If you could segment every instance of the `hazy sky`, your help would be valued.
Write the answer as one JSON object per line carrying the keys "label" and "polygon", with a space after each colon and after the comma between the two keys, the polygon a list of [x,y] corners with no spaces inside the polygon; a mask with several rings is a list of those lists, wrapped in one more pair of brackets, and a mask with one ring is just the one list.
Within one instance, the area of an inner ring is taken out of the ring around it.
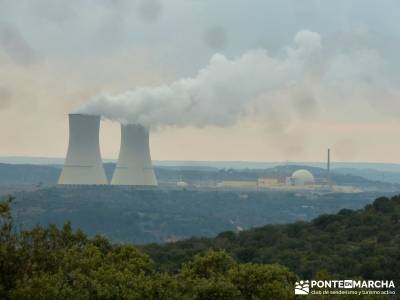
{"label": "hazy sky", "polygon": [[[334,159],[344,161],[361,161],[400,162],[400,25],[400,2],[396,0],[274,0],[100,0],[96,1],[80,0],[61,1],[47,0],[0,0],[0,156],[19,155],[61,157],[65,156],[68,140],[67,114],[100,94],[136,96],[141,87],[162,86],[173,91],[189,82],[189,93],[201,90],[199,100],[202,118],[191,122],[198,114],[175,113],[176,127],[171,120],[159,121],[151,136],[152,158],[159,160],[179,160],[316,161],[324,159],[326,148],[332,147]],[[104,158],[116,158],[119,148],[119,130],[117,122],[103,121],[101,131],[101,149]],[[170,109],[175,98],[161,97],[157,94],[156,106]],[[208,85],[213,92],[218,86],[223,92],[207,97]]]}

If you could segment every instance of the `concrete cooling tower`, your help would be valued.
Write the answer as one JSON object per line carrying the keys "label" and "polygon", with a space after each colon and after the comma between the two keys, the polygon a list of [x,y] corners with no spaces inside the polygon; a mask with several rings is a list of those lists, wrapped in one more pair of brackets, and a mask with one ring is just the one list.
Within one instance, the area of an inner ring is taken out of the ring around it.
{"label": "concrete cooling tower", "polygon": [[149,144],[149,131],[140,125],[129,124],[127,125],[121,125],[121,146],[118,160],[111,184],[115,185],[151,186],[157,186],[157,182],[152,165]]}
{"label": "concrete cooling tower", "polygon": [[69,114],[69,142],[66,160],[58,183],[66,185],[100,185],[108,183],[103,167],[100,151],[99,138],[100,116],[95,116],[79,114]]}

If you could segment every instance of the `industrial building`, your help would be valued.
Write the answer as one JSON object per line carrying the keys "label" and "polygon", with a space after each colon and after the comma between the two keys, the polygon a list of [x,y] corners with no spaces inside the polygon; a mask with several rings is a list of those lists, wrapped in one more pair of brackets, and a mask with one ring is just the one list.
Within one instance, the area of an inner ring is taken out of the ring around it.
{"label": "industrial building", "polygon": [[300,169],[295,171],[291,176],[286,177],[282,176],[278,176],[260,177],[256,180],[232,180],[222,181],[217,187],[224,188],[249,189],[300,189],[309,188],[318,185],[315,180],[313,174],[309,171],[304,169]]}
{"label": "industrial building", "polygon": [[247,189],[256,189],[258,186],[257,181],[235,180],[225,180],[217,185],[217,187],[224,188],[228,188]]}

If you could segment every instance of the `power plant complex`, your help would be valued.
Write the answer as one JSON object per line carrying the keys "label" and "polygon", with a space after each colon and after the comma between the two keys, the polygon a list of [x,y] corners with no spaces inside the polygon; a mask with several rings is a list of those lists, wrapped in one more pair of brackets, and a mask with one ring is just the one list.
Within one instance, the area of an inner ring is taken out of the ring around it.
{"label": "power plant complex", "polygon": [[[150,153],[149,138],[149,130],[140,124],[121,124],[121,139],[119,157],[109,183],[104,168],[100,149],[99,136],[101,116],[73,113],[69,115],[69,140],[66,158],[58,183],[62,185],[104,185],[150,187],[159,186],[153,167]],[[245,178],[226,177],[219,182],[207,180],[197,183],[199,187],[212,188],[247,189],[294,190],[338,190],[338,186],[334,185],[330,177],[330,150],[328,150],[327,171],[321,178],[316,178],[308,169],[298,169],[289,174],[270,174],[251,179]],[[185,189],[190,187],[180,176],[180,180],[174,183],[176,187]],[[171,183],[161,176],[161,185],[168,188]]]}
{"label": "power plant complex", "polygon": [[[102,185],[109,184],[103,167],[100,149],[99,140],[100,116],[87,115],[83,114],[69,114],[69,141],[67,154],[64,165],[58,183],[64,185]],[[144,186],[157,186],[157,180],[152,165],[149,143],[149,133],[147,129],[140,125],[135,124],[121,125],[121,146],[118,161],[111,182],[112,185]]]}

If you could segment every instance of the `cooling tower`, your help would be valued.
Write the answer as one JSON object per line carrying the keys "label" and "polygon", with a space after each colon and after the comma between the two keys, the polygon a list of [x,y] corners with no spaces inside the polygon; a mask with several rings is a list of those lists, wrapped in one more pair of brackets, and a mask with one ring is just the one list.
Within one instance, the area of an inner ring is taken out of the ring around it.
{"label": "cooling tower", "polygon": [[149,131],[140,125],[128,124],[130,125],[121,125],[121,146],[118,160],[111,183],[111,184],[116,185],[150,186],[157,186],[157,182],[152,165],[149,144]]}
{"label": "cooling tower", "polygon": [[99,139],[100,116],[94,116],[79,114],[69,114],[69,142],[67,154],[63,169],[59,180],[59,184],[95,185],[108,184],[107,179],[104,171],[100,152]]}

